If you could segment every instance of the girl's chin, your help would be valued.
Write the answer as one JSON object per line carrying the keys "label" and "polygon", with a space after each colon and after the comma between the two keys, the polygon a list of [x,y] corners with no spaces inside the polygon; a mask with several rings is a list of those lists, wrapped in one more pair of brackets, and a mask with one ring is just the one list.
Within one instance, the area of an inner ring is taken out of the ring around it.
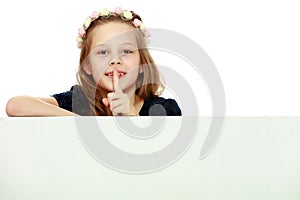
{"label": "girl's chin", "polygon": [[98,84],[97,88],[98,86],[98,89],[100,89],[106,93],[109,93],[114,91],[112,83],[110,84]]}

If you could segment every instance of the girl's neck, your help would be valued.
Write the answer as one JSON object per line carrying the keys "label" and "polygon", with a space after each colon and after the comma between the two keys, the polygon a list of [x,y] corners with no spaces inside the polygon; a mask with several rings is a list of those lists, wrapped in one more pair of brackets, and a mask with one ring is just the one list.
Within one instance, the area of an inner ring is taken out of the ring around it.
{"label": "girl's neck", "polygon": [[130,99],[130,103],[133,105],[134,109],[135,110],[129,112],[132,112],[128,114],[132,115],[139,115],[139,113],[144,103],[144,99],[143,99],[140,97],[136,95],[135,96],[135,92],[136,88],[131,88],[131,90],[124,91],[124,93],[126,93]]}

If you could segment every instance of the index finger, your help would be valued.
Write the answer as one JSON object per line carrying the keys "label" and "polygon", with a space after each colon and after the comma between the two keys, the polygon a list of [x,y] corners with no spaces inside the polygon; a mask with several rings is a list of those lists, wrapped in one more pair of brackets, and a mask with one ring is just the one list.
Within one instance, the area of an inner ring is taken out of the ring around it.
{"label": "index finger", "polygon": [[113,82],[114,92],[120,93],[124,93],[123,92],[120,86],[119,81],[118,73],[117,69],[114,69],[113,74]]}

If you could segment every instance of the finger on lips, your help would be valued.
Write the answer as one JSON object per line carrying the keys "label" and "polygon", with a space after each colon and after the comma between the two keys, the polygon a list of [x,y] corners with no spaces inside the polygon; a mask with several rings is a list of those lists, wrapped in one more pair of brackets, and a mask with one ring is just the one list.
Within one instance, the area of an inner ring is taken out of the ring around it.
{"label": "finger on lips", "polygon": [[123,110],[122,105],[124,104],[122,96],[124,95],[122,90],[119,84],[118,70],[114,68],[113,73],[113,92],[107,94],[107,98],[103,98],[102,100],[103,104],[113,112],[113,115],[119,115]]}
{"label": "finger on lips", "polygon": [[123,92],[121,88],[119,83],[118,70],[115,68],[113,72],[113,82],[114,92],[120,93],[124,93]]}

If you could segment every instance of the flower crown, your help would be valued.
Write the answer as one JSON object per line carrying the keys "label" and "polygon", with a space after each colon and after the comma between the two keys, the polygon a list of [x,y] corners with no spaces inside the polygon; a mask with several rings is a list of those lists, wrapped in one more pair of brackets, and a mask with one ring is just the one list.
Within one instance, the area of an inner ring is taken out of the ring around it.
{"label": "flower crown", "polygon": [[93,12],[91,16],[87,17],[83,24],[83,26],[78,29],[77,43],[78,48],[81,49],[83,41],[86,37],[86,33],[88,28],[90,27],[91,23],[101,17],[102,18],[108,18],[112,15],[116,16],[120,16],[124,21],[128,21],[132,20],[132,24],[142,32],[147,43],[149,43],[150,32],[149,34],[149,32],[142,21],[136,18],[133,21],[133,15],[132,11],[124,10],[120,7],[116,7],[114,11],[113,12],[106,8],[104,8],[101,12],[95,11]]}

